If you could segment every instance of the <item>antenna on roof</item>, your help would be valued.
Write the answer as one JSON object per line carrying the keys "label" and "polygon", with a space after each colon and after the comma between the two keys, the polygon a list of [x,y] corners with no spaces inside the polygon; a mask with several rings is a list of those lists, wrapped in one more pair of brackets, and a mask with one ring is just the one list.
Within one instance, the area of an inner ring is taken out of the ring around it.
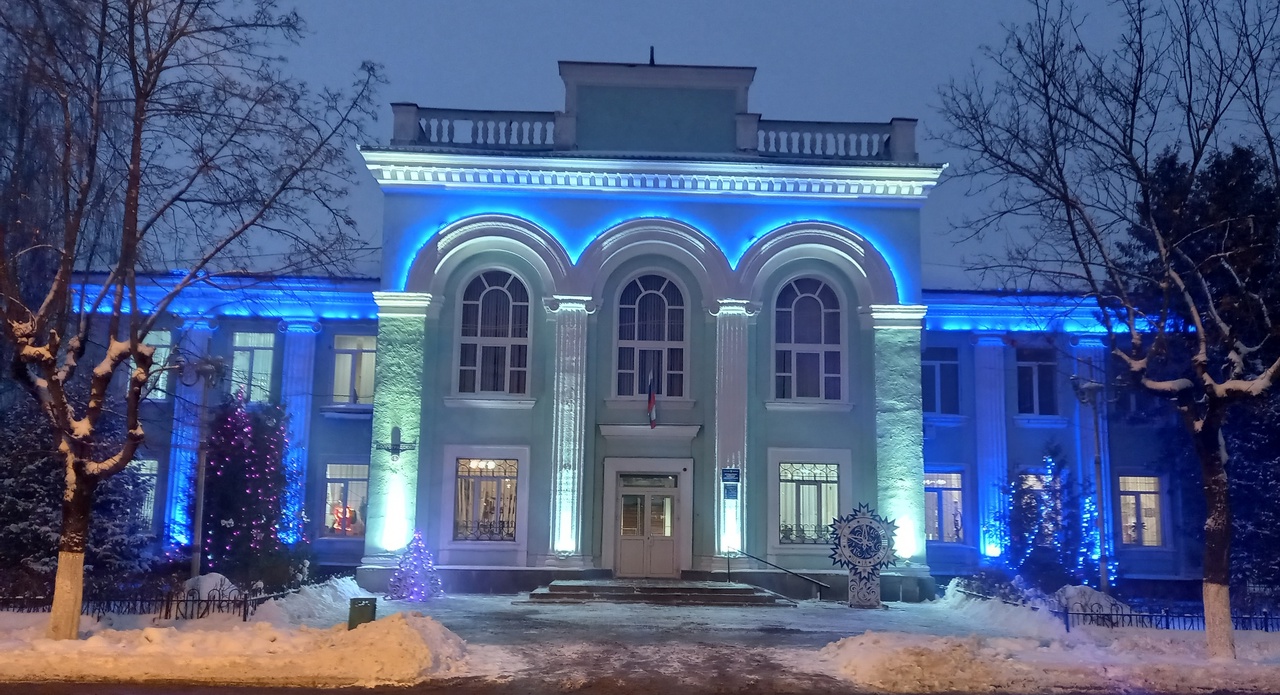
{"label": "antenna on roof", "polygon": [[655,65],[655,58],[654,47],[652,44],[649,48],[649,65]]}

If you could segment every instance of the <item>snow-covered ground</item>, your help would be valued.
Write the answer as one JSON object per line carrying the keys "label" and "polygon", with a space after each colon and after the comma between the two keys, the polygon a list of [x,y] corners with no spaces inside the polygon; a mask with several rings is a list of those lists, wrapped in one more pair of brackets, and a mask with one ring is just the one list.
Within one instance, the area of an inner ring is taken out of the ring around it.
{"label": "snow-covered ground", "polygon": [[337,580],[263,606],[248,624],[230,617],[156,625],[144,617],[109,616],[101,622],[85,619],[81,627],[87,638],[73,643],[42,639],[47,614],[0,614],[0,679],[171,681],[330,685],[416,682],[440,677],[507,683],[534,680],[568,689],[601,680],[650,683],[648,690],[739,688],[759,683],[785,683],[787,692],[869,690],[901,692],[1141,690],[1183,693],[1217,690],[1280,692],[1280,635],[1237,632],[1238,662],[1216,663],[1205,658],[1202,633],[1129,629],[1077,628],[1068,634],[1052,616],[1024,608],[957,597],[926,604],[891,604],[883,610],[853,610],[834,603],[804,602],[797,608],[673,607],[619,604],[540,605],[511,596],[458,595],[416,605],[379,600],[379,620],[349,633],[344,627],[350,597],[364,595],[350,580]]}

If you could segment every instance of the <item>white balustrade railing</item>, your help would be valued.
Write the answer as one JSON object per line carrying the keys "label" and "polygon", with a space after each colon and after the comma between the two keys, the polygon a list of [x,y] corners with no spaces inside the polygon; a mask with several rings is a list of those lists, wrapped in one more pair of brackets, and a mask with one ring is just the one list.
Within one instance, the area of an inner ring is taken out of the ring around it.
{"label": "white balustrade railing", "polygon": [[760,155],[781,157],[880,160],[891,161],[894,157],[890,145],[892,125],[888,123],[842,123],[760,120],[758,130],[757,150]]}
{"label": "white balustrade railing", "polygon": [[550,150],[554,144],[555,113],[550,112],[491,111],[418,108],[416,144],[453,146],[469,148],[523,150]]}

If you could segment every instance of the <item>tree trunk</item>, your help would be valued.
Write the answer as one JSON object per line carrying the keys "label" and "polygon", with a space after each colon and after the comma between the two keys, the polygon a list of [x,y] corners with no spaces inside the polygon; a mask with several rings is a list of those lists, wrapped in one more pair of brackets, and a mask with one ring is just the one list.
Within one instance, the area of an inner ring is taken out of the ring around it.
{"label": "tree trunk", "polygon": [[1229,589],[1230,575],[1231,512],[1229,497],[1225,447],[1220,427],[1206,423],[1196,437],[1196,447],[1201,463],[1206,509],[1204,552],[1203,597],[1208,657],[1215,659],[1235,659],[1235,653]]}
{"label": "tree trunk", "polygon": [[51,639],[76,639],[83,605],[84,573],[84,560],[93,500],[96,484],[77,473],[63,498],[60,542],[51,615],[47,636]]}

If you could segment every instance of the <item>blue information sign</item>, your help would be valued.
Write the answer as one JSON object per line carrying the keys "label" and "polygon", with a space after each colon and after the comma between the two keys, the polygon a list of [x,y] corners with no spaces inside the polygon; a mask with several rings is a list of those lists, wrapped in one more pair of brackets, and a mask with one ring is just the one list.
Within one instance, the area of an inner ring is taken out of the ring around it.
{"label": "blue information sign", "polygon": [[738,484],[734,483],[728,483],[724,485],[724,500],[738,500]]}
{"label": "blue information sign", "polygon": [[740,482],[740,468],[723,468],[721,471],[721,478],[723,483],[736,483]]}

